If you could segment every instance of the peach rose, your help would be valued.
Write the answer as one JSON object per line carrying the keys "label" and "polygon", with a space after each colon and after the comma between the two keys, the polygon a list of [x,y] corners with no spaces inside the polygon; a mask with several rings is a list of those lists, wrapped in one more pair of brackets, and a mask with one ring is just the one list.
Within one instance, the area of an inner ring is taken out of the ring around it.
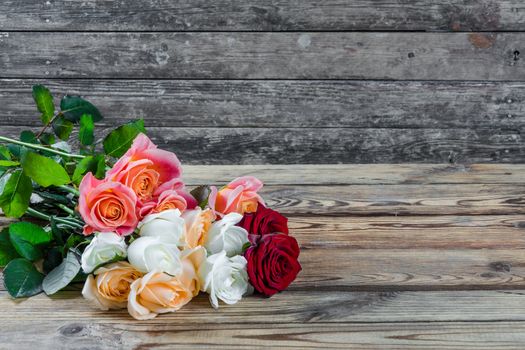
{"label": "peach rose", "polygon": [[137,197],[131,189],[118,182],[109,181],[96,179],[90,172],[84,176],[79,187],[80,194],[79,199],[79,211],[86,224],[84,228],[84,235],[91,235],[94,231],[107,232],[116,232],[120,235],[127,235],[132,233],[137,225],[138,221],[136,210]]}
{"label": "peach rose", "polygon": [[181,259],[183,268],[181,273],[175,277],[162,272],[154,271],[148,273],[143,277],[132,284],[128,299],[128,311],[133,318],[140,320],[152,319],[161,313],[173,312],[178,310],[188,303],[192,298],[198,294],[201,286],[197,272],[201,264],[206,260],[206,252],[202,246],[192,250],[185,250]]}
{"label": "peach rose", "polygon": [[144,202],[152,199],[157,188],[164,183],[180,177],[181,173],[181,164],[174,153],[159,149],[150,140],[147,136],[141,133],[135,139],[131,147],[115,164],[111,170],[107,173],[106,178],[110,180],[119,182],[133,189],[140,202]]}
{"label": "peach rose", "polygon": [[85,283],[82,293],[85,298],[92,301],[103,310],[125,308],[127,304],[128,296],[131,289],[131,284],[143,275],[127,262],[116,262],[97,269],[93,275],[89,275]]}
{"label": "peach rose", "polygon": [[203,246],[199,246],[192,249],[187,249],[182,252],[181,259],[183,270],[182,268],[181,279],[188,287],[192,292],[194,296],[198,295],[201,288],[201,282],[198,276],[199,269],[206,259],[206,250]]}
{"label": "peach rose", "polygon": [[153,201],[146,203],[141,207],[139,212],[141,219],[150,214],[159,213],[166,210],[174,209],[178,209],[182,212],[187,209],[187,204],[186,199],[174,190],[164,191],[158,198],[157,201]]}
{"label": "peach rose", "polygon": [[216,217],[211,209],[202,210],[200,207],[198,207],[192,210],[187,210],[181,215],[185,222],[185,232],[184,237],[186,245],[190,248],[194,248],[198,246],[203,246],[207,239],[207,235],[212,223]]}
{"label": "peach rose", "polygon": [[208,201],[208,204],[220,218],[227,214],[234,212],[241,214],[255,212],[259,203],[264,205],[264,201],[257,193],[263,186],[263,182],[252,176],[244,176],[234,180],[218,191],[215,186],[212,186]]}

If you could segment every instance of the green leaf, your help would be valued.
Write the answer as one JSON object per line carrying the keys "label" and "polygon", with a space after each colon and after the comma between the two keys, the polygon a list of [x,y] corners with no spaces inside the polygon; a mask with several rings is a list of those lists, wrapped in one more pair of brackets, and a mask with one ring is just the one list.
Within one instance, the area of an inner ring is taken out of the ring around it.
{"label": "green leaf", "polygon": [[70,250],[65,258],[60,265],[53,270],[44,278],[43,283],[43,290],[47,295],[51,295],[57,292],[65,287],[72,282],[80,270],[81,266],[78,255],[74,252]]}
{"label": "green leaf", "polygon": [[16,298],[23,297],[29,297],[42,292],[42,283],[44,275],[37,271],[33,264],[29,261],[23,258],[19,258],[11,261],[6,267],[3,272],[4,274],[4,283],[5,287],[11,296]]}
{"label": "green leaf", "polygon": [[23,257],[31,261],[36,261],[42,257],[42,253],[39,247],[52,241],[52,236],[50,232],[46,232],[42,227],[28,222],[17,222],[11,224],[9,227],[10,240],[17,253]]}
{"label": "green leaf", "polygon": [[18,218],[24,214],[29,206],[29,202],[32,191],[32,184],[30,179],[20,170],[17,170],[10,175],[4,175],[9,177],[0,196],[0,206],[6,216]]}
{"label": "green leaf", "polygon": [[10,153],[8,148],[2,145],[0,145],[0,159],[3,160],[11,160],[11,153]]}
{"label": "green leaf", "polygon": [[45,257],[42,265],[43,267],[44,273],[47,274],[53,270],[62,263],[63,260],[62,247],[55,246],[50,249],[47,253]]}
{"label": "green leaf", "polygon": [[72,122],[64,117],[63,116],[59,116],[53,121],[52,126],[54,132],[56,136],[60,138],[62,140],[67,141],[69,138],[74,126]]}
{"label": "green leaf", "polygon": [[94,140],[94,124],[92,116],[88,114],[81,115],[80,122],[79,139],[81,144],[86,146],[92,144]]}
{"label": "green leaf", "polygon": [[26,131],[22,131],[20,135],[20,140],[23,142],[27,143],[38,144],[39,143],[35,134],[31,131],[25,130]]}
{"label": "green leaf", "polygon": [[62,114],[70,121],[78,123],[83,114],[88,114],[92,116],[94,122],[98,122],[103,118],[100,112],[94,105],[89,102],[78,96],[71,96],[67,95],[62,98],[60,106]]}
{"label": "green leaf", "polygon": [[246,242],[242,247],[242,251],[243,255],[245,253],[247,249],[251,247],[251,243],[250,242]]}
{"label": "green leaf", "polygon": [[15,161],[7,160],[0,160],[0,167],[8,167],[17,166],[21,163]]}
{"label": "green leaf", "polygon": [[5,227],[0,233],[0,267],[4,267],[12,260],[16,258],[20,257],[13,246],[10,241],[9,232],[9,228]]}
{"label": "green leaf", "polygon": [[49,133],[43,133],[39,138],[42,143],[46,145],[51,145],[55,143],[56,142],[55,137],[53,134]]}
{"label": "green leaf", "polygon": [[63,234],[63,230],[58,227],[56,220],[54,216],[52,216],[51,215],[50,220],[51,231],[56,242],[58,244],[61,246],[65,245],[64,244]]}
{"label": "green leaf", "polygon": [[210,186],[206,185],[202,185],[193,189],[190,193],[196,200],[200,207],[203,208],[207,205],[209,195],[211,191]]}
{"label": "green leaf", "polygon": [[34,85],[32,89],[33,93],[33,97],[36,103],[38,110],[42,113],[41,118],[42,122],[45,124],[49,123],[52,119],[54,115],[55,109],[53,98],[49,90],[45,86],[41,85]]}
{"label": "green leaf", "polygon": [[46,187],[53,185],[58,186],[66,184],[71,181],[65,169],[59,164],[52,159],[46,157],[32,152],[27,152],[22,159],[22,165],[24,173],[41,186]]}
{"label": "green leaf", "polygon": [[138,134],[146,132],[144,125],[144,120],[140,119],[128,123],[121,126],[116,129],[106,136],[103,142],[104,152],[109,156],[120,157],[130,148],[133,141]]}
{"label": "green leaf", "polygon": [[86,156],[84,159],[80,160],[76,167],[72,177],[73,182],[78,185],[86,173],[91,172],[99,179],[102,179],[105,175],[105,159],[101,154],[96,156]]}

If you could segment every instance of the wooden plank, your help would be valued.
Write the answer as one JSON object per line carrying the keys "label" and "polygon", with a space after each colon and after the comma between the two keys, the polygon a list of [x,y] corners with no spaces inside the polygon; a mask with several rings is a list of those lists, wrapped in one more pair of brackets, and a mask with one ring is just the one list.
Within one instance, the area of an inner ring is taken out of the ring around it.
{"label": "wooden plank", "polygon": [[55,78],[140,78],[265,79],[353,79],[456,80],[507,80],[516,81],[525,79],[525,66],[521,64],[518,53],[525,38],[525,33],[358,33],[352,32],[262,33],[119,33],[6,32],[2,34],[0,44],[0,77]]}
{"label": "wooden plank", "polygon": [[29,320],[23,324],[33,330],[31,337],[20,337],[20,325],[12,323],[3,326],[4,343],[9,347],[22,350],[45,349],[91,349],[95,350],[113,348],[132,349],[155,348],[179,348],[184,347],[214,349],[265,349],[269,348],[290,349],[380,349],[385,348],[397,350],[416,349],[462,349],[473,350],[512,349],[521,350],[525,341],[525,322],[469,323],[413,323],[347,324],[327,325],[321,324],[295,325],[273,325],[246,323],[237,325],[213,324],[205,324],[185,325],[163,322],[163,318],[152,321],[129,324],[124,327],[115,323],[101,322],[92,323],[88,320],[51,322]]}
{"label": "wooden plank", "polygon": [[[329,291],[319,288],[311,291],[287,291],[276,295],[268,299],[254,296],[247,297],[235,305],[221,304],[218,310],[211,309],[207,295],[201,294],[176,313],[162,315],[154,321],[147,321],[146,324],[184,325],[207,324],[255,324],[271,326],[290,324],[328,323],[332,325],[343,323],[355,324],[360,323],[435,322],[486,322],[525,321],[525,291],[468,291],[412,292],[367,292]],[[129,316],[126,310],[102,311],[95,308],[76,291],[63,291],[51,297],[40,295],[18,302],[14,301],[4,292],[0,292],[0,304],[3,314],[0,325],[17,324],[40,320],[47,325],[65,321],[83,324],[103,322],[120,324],[124,327],[143,326],[143,322],[136,321]]]}
{"label": "wooden plank", "polygon": [[290,216],[304,216],[321,215],[340,216],[381,215],[394,216],[417,215],[505,215],[514,214],[523,215],[525,211],[524,203],[525,193],[525,187],[517,185],[497,185],[442,184],[438,185],[398,185],[300,186],[289,185],[283,186],[268,186],[263,189],[262,194],[267,200],[269,206]]}
{"label": "wooden plank", "polygon": [[361,218],[308,216],[304,218],[290,217],[291,233],[297,238],[302,250],[300,258],[303,269],[291,290],[310,290],[319,288],[341,290],[400,290],[452,289],[465,288],[470,289],[525,288],[525,241],[523,237],[524,223],[522,216],[438,217],[379,217]]}
{"label": "wooden plank", "polygon": [[153,80],[38,80],[4,79],[0,81],[0,97],[3,107],[0,113],[0,125],[33,125],[38,116],[31,94],[31,85],[44,82],[55,94],[57,99],[66,93],[82,95],[100,108],[106,118],[101,125],[112,125],[124,123],[131,118],[145,118],[148,124],[165,127],[281,127],[422,128],[520,128],[525,122],[523,99],[525,92],[525,84],[520,82],[442,82],[340,81],[233,81],[215,80],[211,81],[193,80],[171,81]]}
{"label": "wooden plank", "polygon": [[[415,251],[419,249],[451,250],[464,249],[506,249],[525,250],[525,219],[523,215],[483,216],[444,216],[435,216],[396,217],[392,216],[366,217],[328,217],[322,216],[300,217],[290,217],[289,222],[289,227],[292,233],[299,241],[302,249],[316,249],[320,250],[337,249],[346,249],[350,250],[361,249],[405,249]],[[507,266],[501,266],[505,269],[512,268]]]}
{"label": "wooden plank", "polygon": [[385,185],[418,184],[426,185],[433,184],[523,184],[524,164],[472,164],[468,165],[440,164],[335,164],[319,165],[299,164],[277,165],[189,165],[183,164],[183,179],[187,185],[198,185],[215,183],[226,184],[236,177],[249,175],[258,177],[267,185]]}
{"label": "wooden plank", "polygon": [[382,0],[342,1],[336,0],[325,0],[321,3],[313,0],[251,0],[234,3],[226,0],[216,0],[211,3],[204,0],[181,0],[177,1],[161,0],[150,1],[130,0],[119,3],[90,0],[81,2],[62,0],[38,3],[30,0],[0,2],[0,30],[124,30],[128,31],[143,30],[218,30],[225,31],[248,30],[429,30],[490,30],[523,30],[525,23],[524,15],[525,5],[518,0],[480,1],[458,0],[445,0],[438,3],[430,0],[414,0],[408,4]]}
{"label": "wooden plank", "polygon": [[[525,149],[520,130],[512,129],[378,129],[294,128],[186,128],[158,127],[148,124],[146,128],[151,139],[162,148],[176,153],[184,164],[206,164],[301,164],[368,163],[478,163],[501,162],[516,163],[525,162]],[[2,127],[4,136],[18,137],[21,127]],[[105,136],[113,127],[98,128],[97,137]]]}

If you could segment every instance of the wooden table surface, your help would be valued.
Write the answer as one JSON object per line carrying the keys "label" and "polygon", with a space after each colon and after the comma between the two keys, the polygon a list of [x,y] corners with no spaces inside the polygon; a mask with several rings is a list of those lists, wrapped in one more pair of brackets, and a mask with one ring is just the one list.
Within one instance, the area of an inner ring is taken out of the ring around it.
{"label": "wooden table surface", "polygon": [[5,291],[0,291],[0,349],[168,349],[192,345],[204,348],[263,348],[282,347],[295,348],[418,349],[422,348],[503,349],[524,349],[525,335],[525,165],[483,164],[464,166],[402,164],[394,165],[187,166],[184,177],[188,184],[223,183],[238,175],[256,175],[266,183],[263,193],[269,205],[289,216],[291,232],[300,242],[303,271],[288,290],[269,299],[251,296],[234,305],[222,305],[218,311],[211,308],[205,295],[201,295],[179,312],[160,316],[151,321],[135,321],[124,311],[103,312],[93,309],[76,288],[50,297],[40,295],[23,301],[13,301]]}

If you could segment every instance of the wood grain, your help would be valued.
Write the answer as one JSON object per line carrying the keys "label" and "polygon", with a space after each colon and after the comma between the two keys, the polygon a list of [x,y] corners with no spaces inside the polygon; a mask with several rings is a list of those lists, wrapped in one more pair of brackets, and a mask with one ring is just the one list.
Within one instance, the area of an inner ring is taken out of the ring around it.
{"label": "wood grain", "polygon": [[221,304],[218,310],[211,309],[207,295],[201,294],[176,313],[165,314],[154,320],[142,322],[133,319],[125,310],[103,311],[96,308],[81,296],[79,291],[63,291],[51,297],[40,295],[22,301],[14,301],[4,292],[0,292],[0,302],[3,312],[0,325],[16,322],[41,321],[48,324],[63,322],[86,324],[100,322],[115,323],[125,327],[136,325],[187,325],[194,328],[201,324],[259,324],[263,327],[273,325],[322,323],[334,325],[340,323],[356,324],[361,323],[432,322],[503,322],[507,321],[518,322],[525,321],[525,294],[524,290],[506,291],[429,291],[422,292],[406,291],[379,292],[333,291],[319,289],[307,291],[289,291],[275,295],[269,299],[253,296],[247,297],[235,305]]}
{"label": "wood grain", "polygon": [[30,0],[8,1],[0,3],[0,30],[124,30],[128,31],[145,30],[179,30],[183,31],[200,30],[212,31],[265,30],[449,30],[457,31],[482,30],[523,30],[525,22],[523,14],[525,7],[519,0],[480,1],[458,0],[446,0],[438,2],[427,0],[415,0],[407,3],[384,0],[341,1],[335,0],[324,0],[322,4],[313,0],[258,0],[238,1],[216,0],[211,3],[204,0],[150,0],[146,1],[132,0],[116,3],[109,1],[100,1],[90,0],[81,2],[62,0],[38,3]]}
{"label": "wood grain", "polygon": [[39,80],[4,79],[0,81],[0,97],[3,107],[0,111],[0,125],[33,125],[38,116],[31,94],[31,86],[38,83],[47,85],[56,95],[56,101],[66,93],[81,95],[95,104],[102,112],[106,118],[101,125],[112,125],[125,123],[131,118],[144,118],[147,124],[162,127],[279,127],[388,128],[495,128],[520,129],[525,122],[523,102],[525,93],[525,84],[518,82],[441,82],[341,81],[280,81],[176,80],[172,81],[152,80]]}
{"label": "wood grain", "polygon": [[184,165],[183,179],[187,185],[218,184],[225,184],[240,176],[256,176],[267,185],[389,185],[418,184],[423,185],[442,184],[523,184],[523,173],[525,169],[525,164],[472,164],[468,165],[456,164],[337,164],[315,165],[304,164],[266,165]]}
{"label": "wood grain", "polygon": [[[146,128],[151,139],[162,148],[176,153],[182,162],[186,164],[214,165],[237,164],[290,164],[379,163],[402,163],[409,159],[415,163],[457,163],[461,164],[499,162],[517,163],[525,161],[525,146],[519,129],[379,129],[289,128],[201,128],[156,127],[148,124]],[[22,128],[6,126],[2,128],[4,136],[18,137]],[[101,139],[114,128],[106,127],[97,129],[96,137]],[[36,132],[40,128],[31,128]]]}
{"label": "wood grain", "polygon": [[525,33],[372,33],[366,32],[238,33],[119,33],[5,32],[0,39],[0,78],[134,78],[151,78],[250,79],[325,79],[484,80],[494,81],[503,80],[518,81],[525,79],[525,67],[514,53],[520,50],[525,51],[522,46],[525,39]]}
{"label": "wood grain", "polygon": [[51,324],[32,320],[24,323],[36,333],[30,337],[18,337],[17,326],[11,323],[5,326],[3,332],[8,339],[3,344],[12,345],[21,350],[32,350],[36,347],[47,349],[91,349],[96,350],[112,348],[126,349],[181,348],[230,349],[234,348],[265,349],[269,348],[290,349],[378,349],[383,348],[404,350],[411,349],[437,348],[442,349],[512,349],[521,350],[524,340],[525,322],[467,323],[413,323],[345,324],[327,325],[323,324],[295,325],[271,325],[247,323],[237,325],[211,324],[202,324],[187,326],[159,321],[129,324],[125,326],[111,323],[63,321]]}

